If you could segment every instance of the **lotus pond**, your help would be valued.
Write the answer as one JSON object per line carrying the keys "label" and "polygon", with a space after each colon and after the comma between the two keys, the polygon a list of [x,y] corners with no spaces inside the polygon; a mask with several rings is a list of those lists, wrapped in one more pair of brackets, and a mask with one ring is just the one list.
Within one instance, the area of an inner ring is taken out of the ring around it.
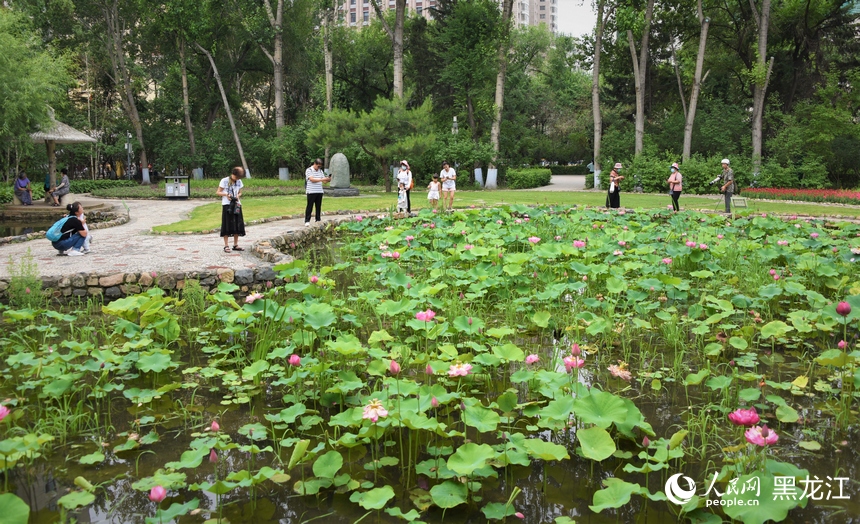
{"label": "lotus pond", "polygon": [[191,282],[175,297],[156,289],[106,304],[82,304],[79,309],[2,309],[0,440],[0,519],[4,522],[396,522],[675,522],[849,522],[859,515],[857,436],[858,349],[860,225],[756,216],[734,219],[688,212],[608,213],[589,209],[510,207],[395,220],[385,217],[360,217],[337,228],[336,243],[303,247],[302,258],[279,268],[281,279],[263,294],[237,298],[237,287],[227,283],[208,295]]}

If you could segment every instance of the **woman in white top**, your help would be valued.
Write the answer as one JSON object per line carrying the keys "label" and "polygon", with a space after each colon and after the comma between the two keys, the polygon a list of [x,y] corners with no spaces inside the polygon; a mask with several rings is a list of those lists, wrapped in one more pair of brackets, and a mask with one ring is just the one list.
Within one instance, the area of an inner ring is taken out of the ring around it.
{"label": "woman in white top", "polygon": [[228,241],[229,236],[233,236],[234,240],[233,251],[244,251],[244,249],[238,246],[238,238],[245,235],[244,223],[240,199],[242,194],[243,184],[241,179],[245,176],[244,168],[236,166],[232,169],[231,174],[220,181],[217,195],[222,197],[222,221],[220,234],[224,242],[224,253],[231,253]]}
{"label": "woman in white top", "polygon": [[405,160],[401,160],[400,169],[397,174],[398,188],[403,187],[406,192],[406,207],[407,213],[411,213],[411,200],[410,193],[413,182],[412,174],[408,162]]}
{"label": "woman in white top", "polygon": [[324,192],[322,184],[331,180],[331,177],[327,177],[322,169],[323,163],[323,159],[317,158],[312,166],[307,169],[305,174],[306,180],[306,192],[307,202],[305,216],[305,226],[309,226],[313,208],[316,208],[315,218],[317,223],[321,221],[321,205]]}
{"label": "woman in white top", "polygon": [[454,194],[456,190],[456,186],[455,182],[456,178],[456,171],[450,167],[449,162],[444,162],[442,166],[443,168],[440,173],[440,177],[442,184],[442,190],[443,210],[446,209],[446,201],[447,203],[447,208],[449,211],[453,209]]}

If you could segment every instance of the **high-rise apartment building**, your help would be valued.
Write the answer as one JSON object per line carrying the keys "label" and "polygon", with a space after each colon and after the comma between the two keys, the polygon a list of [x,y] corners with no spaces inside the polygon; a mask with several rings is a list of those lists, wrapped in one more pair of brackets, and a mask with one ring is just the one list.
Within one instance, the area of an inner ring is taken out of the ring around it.
{"label": "high-rise apartment building", "polygon": [[[513,23],[515,27],[534,26],[545,24],[550,31],[554,33],[558,30],[557,17],[557,0],[514,0],[512,14]],[[376,16],[376,12],[370,0],[344,0],[341,4],[339,12],[339,20],[346,26],[359,28],[369,24],[371,19]],[[429,19],[432,18],[432,8],[436,7],[436,0],[406,0],[407,10]],[[395,10],[395,0],[378,0],[382,9]]]}

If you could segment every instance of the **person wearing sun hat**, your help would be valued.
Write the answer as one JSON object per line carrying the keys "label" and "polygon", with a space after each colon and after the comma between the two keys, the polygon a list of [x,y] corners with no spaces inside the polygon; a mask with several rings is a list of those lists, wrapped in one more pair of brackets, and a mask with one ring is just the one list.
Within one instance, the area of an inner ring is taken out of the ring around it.
{"label": "person wearing sun hat", "polygon": [[678,200],[682,191],[682,175],[679,169],[678,163],[673,163],[670,168],[670,177],[666,180],[669,185],[670,194],[672,201],[673,210],[676,212],[680,211]]}
{"label": "person wearing sun hat", "polygon": [[724,158],[721,162],[723,171],[721,178],[722,184],[720,189],[725,195],[725,214],[731,214],[731,209],[732,197],[735,192],[735,185],[733,171],[730,167],[730,162],[728,158]]}
{"label": "person wearing sun hat", "polygon": [[607,207],[616,209],[620,207],[620,181],[624,179],[624,176],[620,175],[619,172],[623,167],[620,162],[615,164],[609,176],[610,178],[610,184],[607,199]]}
{"label": "person wearing sun hat", "polygon": [[408,163],[407,160],[402,160],[400,164],[400,169],[397,174],[398,185],[399,189],[401,186],[405,189],[406,195],[406,205],[407,213],[411,213],[411,201],[410,194],[413,184],[413,176]]}

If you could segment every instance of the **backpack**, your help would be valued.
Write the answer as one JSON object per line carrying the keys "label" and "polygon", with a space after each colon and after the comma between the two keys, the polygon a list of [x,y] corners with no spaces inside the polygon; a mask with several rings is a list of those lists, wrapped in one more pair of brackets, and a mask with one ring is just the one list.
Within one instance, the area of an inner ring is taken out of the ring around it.
{"label": "backpack", "polygon": [[62,228],[66,222],[72,215],[69,215],[58,220],[50,227],[46,233],[46,239],[52,242],[55,242],[60,240],[63,234],[62,232]]}

